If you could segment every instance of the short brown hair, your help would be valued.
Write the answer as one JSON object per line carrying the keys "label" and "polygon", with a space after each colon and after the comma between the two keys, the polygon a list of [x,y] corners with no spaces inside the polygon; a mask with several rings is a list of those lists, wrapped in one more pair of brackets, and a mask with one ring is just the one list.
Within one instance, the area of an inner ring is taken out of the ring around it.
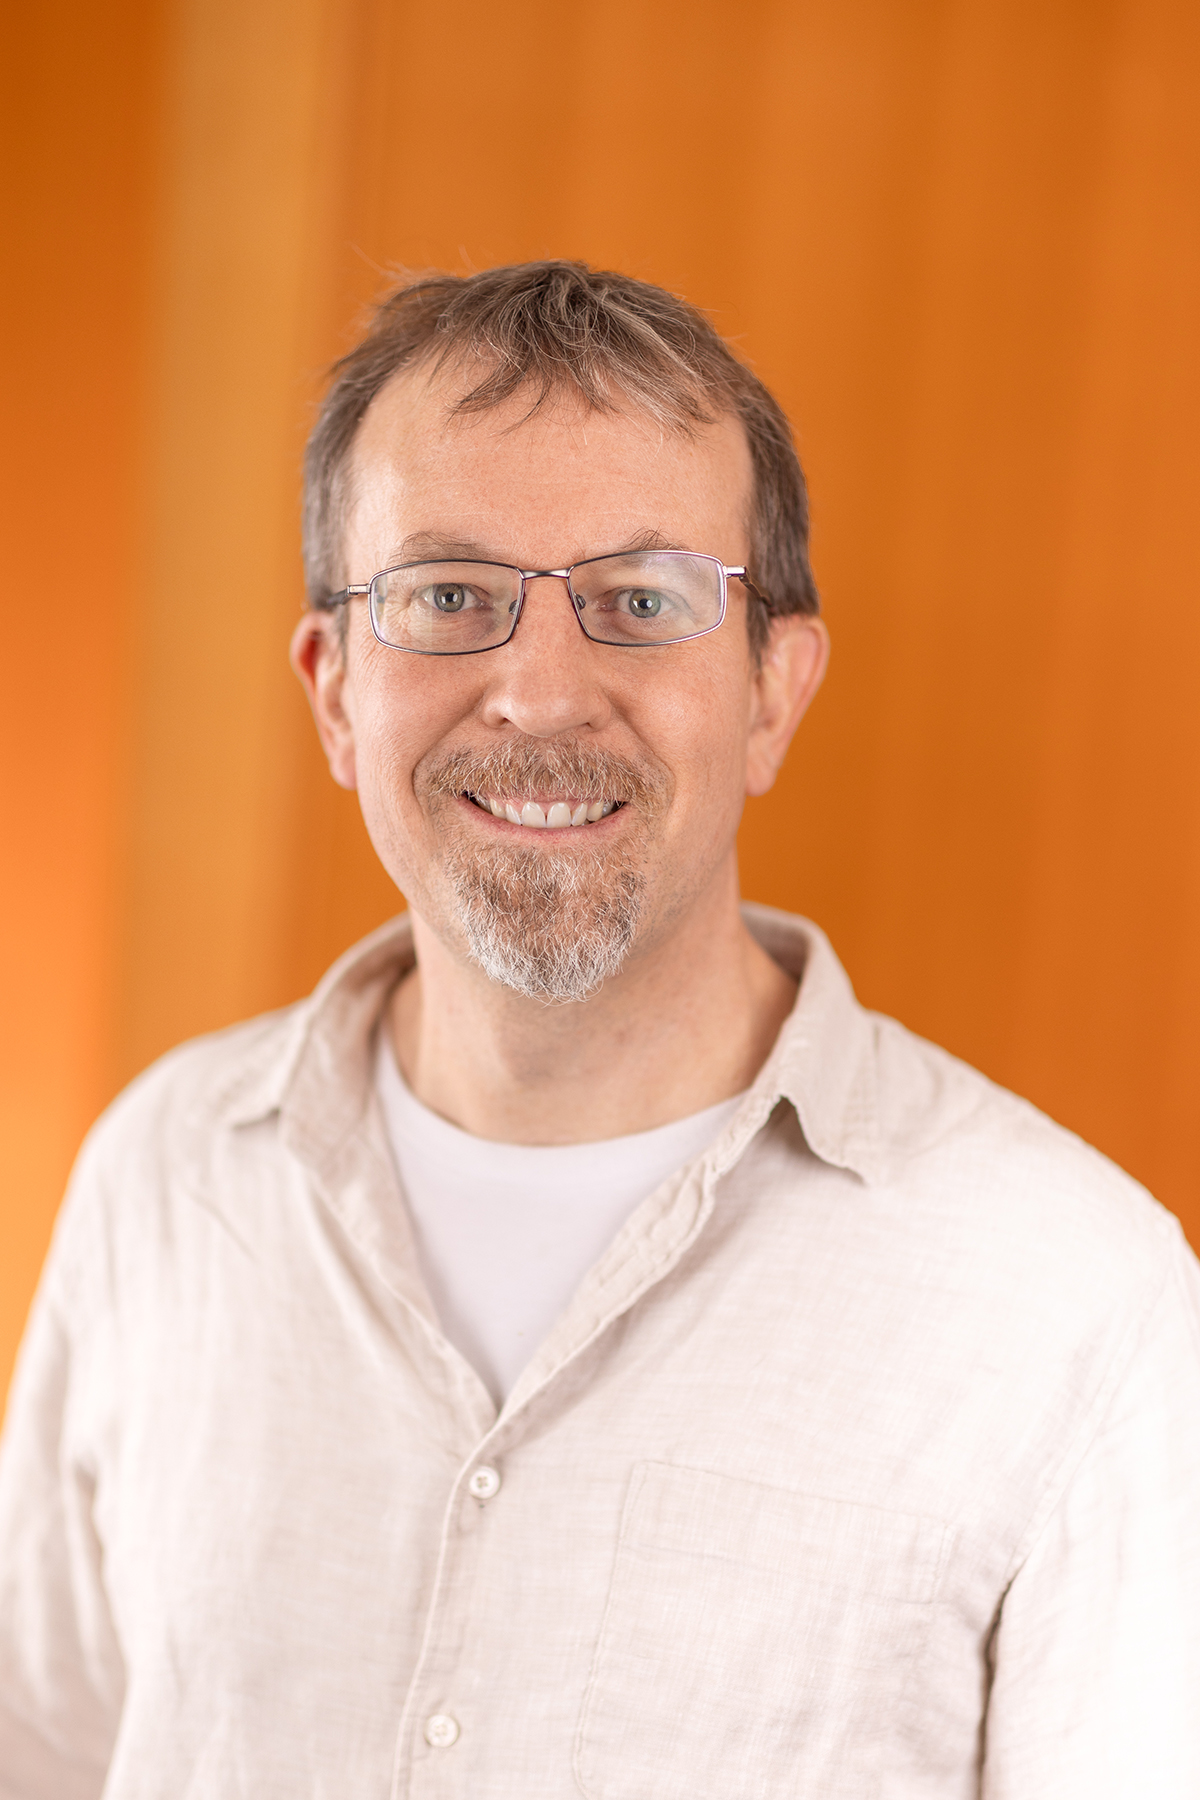
{"label": "short brown hair", "polygon": [[762,644],[768,616],[817,612],[819,601],[808,558],[808,505],[805,483],[786,416],[769,391],[696,308],[658,286],[575,262],[544,261],[492,268],[466,277],[437,273],[404,283],[382,300],[362,341],[338,362],[306,451],[302,542],[310,603],[318,608],[343,581],[340,566],[346,468],[356,432],[371,402],[394,374],[424,359],[438,366],[454,358],[485,371],[453,409],[461,413],[488,410],[524,389],[532,389],[531,411],[556,392],[568,391],[597,411],[615,411],[623,400],[648,413],[668,428],[685,432],[724,415],[737,416],[746,431],[753,466],[750,575],[763,600],[749,615],[752,644]]}

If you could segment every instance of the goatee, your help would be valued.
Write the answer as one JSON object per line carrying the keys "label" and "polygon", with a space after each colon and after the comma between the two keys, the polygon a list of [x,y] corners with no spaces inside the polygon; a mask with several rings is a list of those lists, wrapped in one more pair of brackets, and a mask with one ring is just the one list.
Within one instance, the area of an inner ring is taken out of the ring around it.
{"label": "goatee", "polygon": [[485,753],[461,750],[417,772],[420,797],[515,796],[549,792],[602,798],[633,809],[638,829],[593,851],[587,841],[589,826],[536,833],[537,842],[523,844],[512,834],[488,847],[464,844],[456,832],[448,844],[444,867],[467,952],[488,977],[525,996],[547,1003],[582,1002],[621,969],[635,936],[645,884],[644,841],[669,802],[670,783],[665,771],[572,742],[548,743],[517,738]]}

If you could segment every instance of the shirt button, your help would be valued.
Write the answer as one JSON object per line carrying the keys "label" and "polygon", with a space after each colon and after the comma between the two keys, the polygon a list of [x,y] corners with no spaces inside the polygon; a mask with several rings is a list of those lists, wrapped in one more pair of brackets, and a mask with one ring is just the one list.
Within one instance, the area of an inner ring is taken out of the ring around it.
{"label": "shirt button", "polygon": [[435,1713],[425,1721],[424,1736],[432,1748],[447,1748],[452,1746],[460,1737],[460,1726],[454,1718],[442,1713]]}
{"label": "shirt button", "polygon": [[473,1472],[468,1481],[468,1489],[472,1496],[481,1501],[492,1499],[499,1491],[501,1486],[501,1477],[494,1467],[482,1465]]}

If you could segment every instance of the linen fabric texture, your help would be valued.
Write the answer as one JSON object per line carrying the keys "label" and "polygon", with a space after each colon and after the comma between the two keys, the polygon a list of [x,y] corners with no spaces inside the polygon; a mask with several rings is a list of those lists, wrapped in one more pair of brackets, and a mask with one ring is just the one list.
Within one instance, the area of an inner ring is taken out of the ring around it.
{"label": "linen fabric texture", "polygon": [[382,1008],[413,954],[403,918],[348,953],[301,1006],[174,1051],[122,1095],[86,1142],[65,1203],[18,1366],[0,1462],[0,1792],[6,1800],[186,1800],[304,1796],[316,1800],[784,1800],[1196,1800],[1200,1768],[1200,1281],[1176,1222],[1103,1158],[951,1057],[861,1009],[822,934],[803,920],[748,907],[751,930],[801,982],[797,1004],[760,1076],[716,1141],[639,1205],[586,1276],[498,1412],[479,1376],[442,1334],[421,1278],[371,1076]]}

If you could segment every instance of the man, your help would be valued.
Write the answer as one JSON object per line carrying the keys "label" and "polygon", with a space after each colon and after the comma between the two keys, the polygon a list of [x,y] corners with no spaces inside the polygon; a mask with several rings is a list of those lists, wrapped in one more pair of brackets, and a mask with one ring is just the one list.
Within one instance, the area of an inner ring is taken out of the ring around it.
{"label": "man", "polygon": [[1200,1784],[1200,1377],[1197,1268],[1174,1222],[1107,1162],[951,1058],[860,1008],[819,930],[738,900],[734,840],[744,794],[767,790],[825,667],[799,470],[779,408],[697,313],[654,287],[554,262],[427,281],[397,292],[339,370],[310,446],[306,544],[312,602],[292,645],[335,780],[357,789],[372,840],[410,910],[342,958],[307,1003],[175,1052],[132,1086],[85,1146],[57,1234],[14,1387],[0,1485],[0,1789],[6,1797],[397,1796],[707,1800],[882,1796],[919,1800],[1195,1800]]}

